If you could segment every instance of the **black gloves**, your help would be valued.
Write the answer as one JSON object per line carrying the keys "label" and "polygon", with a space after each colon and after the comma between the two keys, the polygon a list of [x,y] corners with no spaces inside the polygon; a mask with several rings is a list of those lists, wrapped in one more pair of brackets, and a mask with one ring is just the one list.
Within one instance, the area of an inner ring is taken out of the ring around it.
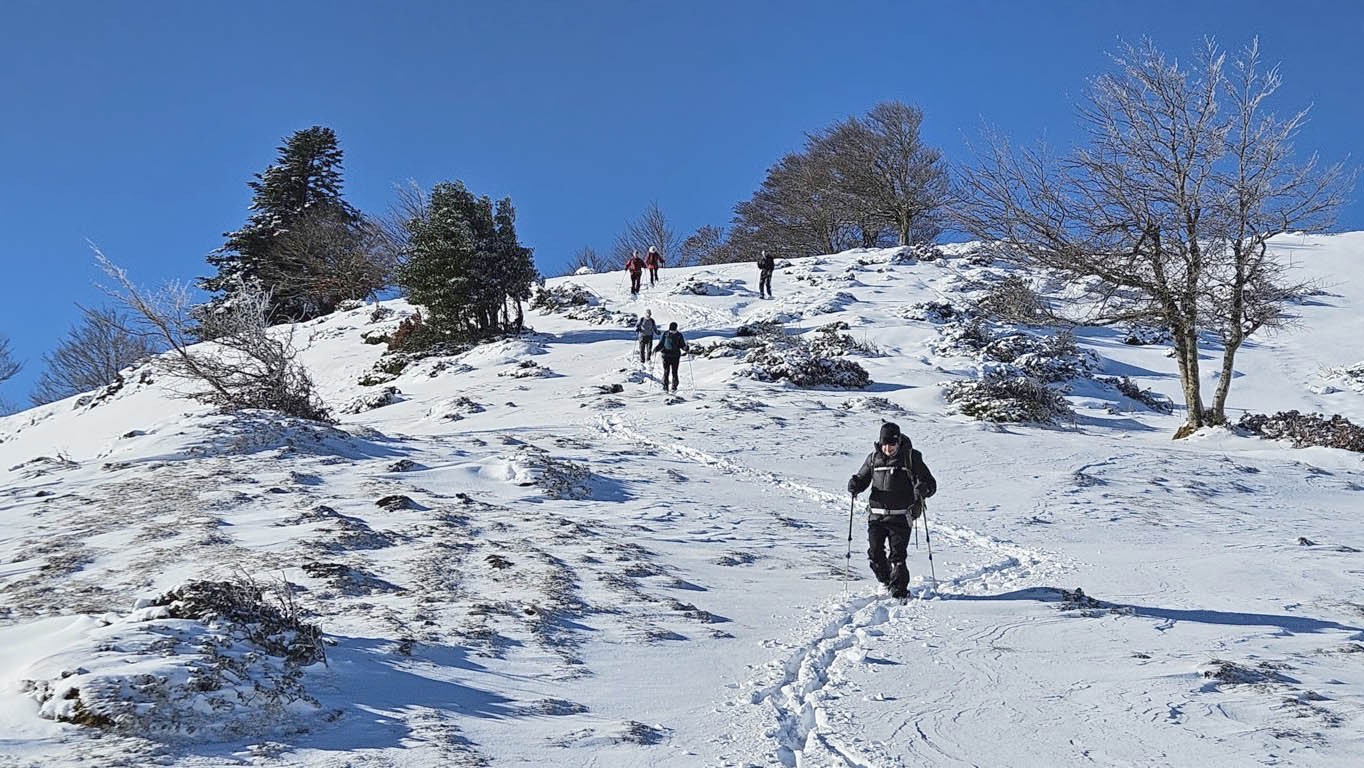
{"label": "black gloves", "polygon": [[848,491],[851,495],[856,496],[861,490],[858,486],[858,479],[856,475],[850,477],[847,487]]}

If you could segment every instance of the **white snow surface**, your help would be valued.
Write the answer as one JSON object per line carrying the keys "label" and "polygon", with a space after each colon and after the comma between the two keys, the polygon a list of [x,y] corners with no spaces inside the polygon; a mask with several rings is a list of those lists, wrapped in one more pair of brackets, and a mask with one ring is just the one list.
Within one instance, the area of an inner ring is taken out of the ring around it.
{"label": "white snow surface", "polygon": [[[772,300],[759,299],[753,263],[661,271],[661,284],[631,299],[621,274],[580,274],[547,282],[579,284],[599,300],[590,313],[528,313],[532,332],[448,359],[425,358],[383,384],[359,385],[385,348],[360,338],[411,311],[401,300],[377,323],[366,306],[296,327],[303,358],[341,422],[333,428],[265,414],[220,415],[181,396],[189,385],[135,372],[121,389],[97,400],[74,398],[0,419],[0,766],[859,766],[1357,766],[1364,763],[1364,472],[1359,453],[1291,446],[1215,428],[1172,442],[1182,416],[1146,410],[1094,381],[1070,382],[1074,420],[1058,426],[990,425],[953,412],[941,385],[975,376],[979,361],[934,344],[942,330],[912,306],[931,301],[966,306],[977,282],[1002,272],[965,259],[966,246],[945,246],[945,259],[919,262],[889,248],[781,262]],[[1364,233],[1278,239],[1277,244],[1324,290],[1298,306],[1290,329],[1254,337],[1238,357],[1230,414],[1298,409],[1364,421],[1364,392],[1339,378],[1364,358]],[[940,488],[909,557],[913,597],[903,604],[881,592],[865,565],[865,510],[851,510],[845,482],[868,454],[882,418],[898,421],[936,475]],[[263,696],[260,683],[283,668],[240,636],[149,607],[154,598],[193,579],[243,579],[295,585],[297,606],[326,633],[327,662],[298,668],[299,695]],[[865,390],[809,389],[752,379],[739,355],[713,347],[745,324],[773,319],[806,336],[837,320],[871,352],[849,352],[873,380]],[[1164,345],[1125,346],[1114,328],[1077,331],[1105,375],[1121,375],[1181,403],[1176,371]],[[637,363],[632,319],[648,307],[662,326],[676,320],[699,355],[683,363],[678,398],[661,393],[658,370]],[[118,730],[54,720],[104,695],[129,708]],[[239,661],[228,688],[203,693],[192,674],[213,659]],[[1211,347],[1203,359],[1210,392],[1220,353]]]}

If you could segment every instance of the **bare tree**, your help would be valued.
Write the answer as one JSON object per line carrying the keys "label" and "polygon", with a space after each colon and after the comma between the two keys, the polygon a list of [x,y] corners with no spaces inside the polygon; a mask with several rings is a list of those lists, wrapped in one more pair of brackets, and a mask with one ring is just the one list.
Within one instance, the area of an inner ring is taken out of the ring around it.
{"label": "bare tree", "polygon": [[862,238],[849,215],[846,196],[835,188],[833,172],[824,155],[793,153],[785,156],[769,169],[760,187],[749,200],[735,206],[729,241],[736,252],[751,254],[764,250],[791,256],[800,256],[839,252],[860,245]]}
{"label": "bare tree", "polygon": [[[152,295],[136,287],[124,272],[96,249],[96,257],[103,270],[118,286],[108,291],[136,314],[148,333],[170,350],[153,361],[165,373],[199,383],[207,388],[191,393],[191,397],[227,410],[266,409],[301,418],[330,422],[330,415],[318,397],[310,375],[296,360],[292,327],[272,329],[269,324],[270,297],[255,284],[243,284],[233,291],[236,300],[196,319],[187,285],[173,284]],[[214,340],[196,346],[196,330],[201,327],[203,335]]]}
{"label": "bare tree", "polygon": [[920,135],[923,118],[922,110],[898,101],[879,103],[862,118],[853,118],[835,125],[811,138],[815,145],[826,145],[837,176],[837,184],[858,212],[866,242],[880,226],[890,226],[901,245],[931,241],[941,230],[938,213],[948,201],[950,182],[945,162],[940,151],[925,144]]}
{"label": "bare tree", "polygon": [[[22,368],[22,364],[13,359],[9,345],[10,343],[8,337],[0,336],[0,383],[17,374]],[[8,415],[17,411],[16,407],[4,397],[0,397],[0,416]]]}
{"label": "bare tree", "polygon": [[99,388],[115,381],[121,370],[145,360],[162,351],[152,338],[132,330],[131,318],[113,308],[88,308],[77,305],[83,315],[80,324],[69,331],[66,337],[51,354],[44,355],[46,367],[40,376],[30,399],[33,405],[40,405]]}
{"label": "bare tree", "polygon": [[[1089,143],[1064,159],[1053,158],[1044,148],[1016,150],[999,136],[988,136],[982,164],[961,180],[968,202],[959,210],[962,227],[980,237],[997,240],[1026,262],[1084,279],[1097,308],[1086,322],[1133,320],[1160,323],[1171,331],[1186,407],[1186,422],[1175,437],[1225,421],[1225,401],[1237,350],[1245,335],[1277,318],[1295,287],[1283,281],[1283,264],[1266,245],[1269,238],[1289,230],[1319,231],[1328,226],[1353,178],[1341,165],[1318,169],[1315,160],[1294,164],[1290,141],[1301,126],[1304,112],[1282,121],[1263,112],[1261,103],[1279,87],[1277,71],[1260,72],[1257,45],[1248,46],[1235,78],[1227,76],[1224,54],[1209,40],[1196,54],[1188,72],[1145,41],[1123,47],[1112,57],[1116,70],[1093,79],[1088,103],[1079,110]],[[1219,329],[1224,341],[1221,382],[1212,408],[1204,407],[1199,374],[1199,332]]]}
{"label": "bare tree", "polygon": [[261,283],[272,286],[277,305],[291,308],[308,318],[328,314],[345,300],[373,298],[392,282],[398,255],[390,245],[379,222],[365,217],[353,222],[320,209],[317,213],[306,213],[292,223],[287,231],[279,234],[271,248],[271,257],[259,270]]}
{"label": "bare tree", "polygon": [[612,255],[617,269],[623,265],[633,251],[638,251],[642,256],[651,246],[656,248],[670,266],[682,266],[680,259],[680,240],[668,222],[657,202],[651,202],[644,212],[636,219],[626,222],[625,228],[617,237],[612,249]]}
{"label": "bare tree", "polygon": [[682,262],[691,265],[706,265],[724,263],[738,260],[726,241],[723,227],[705,224],[681,243]]}
{"label": "bare tree", "polygon": [[601,273],[613,271],[617,267],[600,255],[592,246],[582,246],[574,255],[572,259],[565,268],[564,275],[570,275],[574,274],[583,267],[588,267],[593,273]]}
{"label": "bare tree", "polygon": [[10,347],[10,340],[6,337],[0,335],[0,382],[7,380],[17,374],[22,370],[22,363],[18,362],[13,359]]}
{"label": "bare tree", "polygon": [[399,269],[410,255],[412,248],[410,238],[411,228],[415,222],[425,221],[428,217],[430,201],[428,193],[414,180],[409,180],[403,184],[395,185],[395,200],[390,205],[386,214],[380,216],[376,221],[384,241],[389,260]]}

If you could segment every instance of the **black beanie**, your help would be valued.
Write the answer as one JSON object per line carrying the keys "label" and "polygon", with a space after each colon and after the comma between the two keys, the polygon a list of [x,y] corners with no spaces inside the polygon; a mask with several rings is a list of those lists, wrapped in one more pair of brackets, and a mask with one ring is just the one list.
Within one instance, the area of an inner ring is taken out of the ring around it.
{"label": "black beanie", "polygon": [[897,424],[890,422],[885,422],[881,427],[877,444],[882,445],[898,443],[901,437],[901,431]]}

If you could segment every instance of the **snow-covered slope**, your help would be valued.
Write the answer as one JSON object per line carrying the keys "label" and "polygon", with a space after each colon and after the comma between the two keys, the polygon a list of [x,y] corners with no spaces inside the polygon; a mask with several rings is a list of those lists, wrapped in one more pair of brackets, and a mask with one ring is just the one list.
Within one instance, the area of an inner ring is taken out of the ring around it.
{"label": "snow-covered slope", "polygon": [[[954,412],[942,385],[975,377],[982,366],[932,306],[964,307],[1003,268],[975,263],[956,245],[942,259],[923,262],[896,250],[860,251],[778,264],[774,300],[759,300],[753,264],[662,271],[662,283],[632,300],[620,273],[549,280],[562,298],[572,283],[585,303],[529,313],[533,333],[453,357],[416,361],[390,381],[361,386],[384,349],[361,338],[393,328],[410,307],[393,301],[385,318],[364,307],[297,327],[304,358],[341,421],[336,427],[272,419],[268,414],[216,415],[180,396],[186,385],[137,372],[120,389],[0,419],[0,766],[120,765],[459,766],[1357,765],[1364,750],[1364,475],[1358,453],[1288,446],[1213,429],[1172,443],[1181,415],[1150,410],[1093,377],[1120,376],[1180,402],[1174,366],[1163,345],[1125,345],[1112,328],[1076,334],[1093,376],[1066,383],[1076,415],[1055,427],[984,424]],[[1364,233],[1280,241],[1321,288],[1287,331],[1255,338],[1239,356],[1232,412],[1323,411],[1364,423],[1364,386],[1344,371],[1364,360]],[[940,483],[910,563],[915,598],[904,605],[880,595],[865,566],[862,509],[852,510],[843,486],[867,453],[882,418],[899,422]],[[736,329],[773,322],[864,367],[873,383],[862,389],[794,386],[737,349]],[[683,364],[680,397],[663,395],[656,370],[636,362],[632,318],[648,307],[662,324],[677,321],[699,355]],[[195,579],[262,586],[256,618],[196,610]],[[310,623],[322,628],[326,664],[314,661]],[[387,385],[391,404],[362,409]]]}

